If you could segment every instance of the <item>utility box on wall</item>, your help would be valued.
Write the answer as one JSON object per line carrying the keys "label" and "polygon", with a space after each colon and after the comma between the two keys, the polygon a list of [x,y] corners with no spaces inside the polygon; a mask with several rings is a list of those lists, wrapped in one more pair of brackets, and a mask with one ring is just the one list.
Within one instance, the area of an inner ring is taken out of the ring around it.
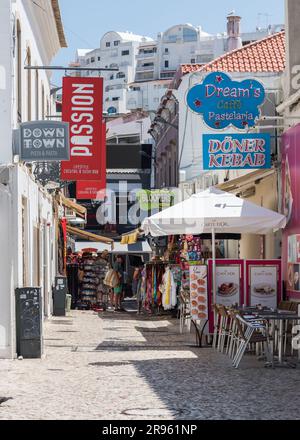
{"label": "utility box on wall", "polygon": [[41,288],[28,287],[30,288],[20,288],[16,289],[16,318],[17,340],[17,355],[27,359],[35,358],[41,358],[43,351],[42,322],[42,309]]}
{"label": "utility box on wall", "polygon": [[53,291],[53,315],[56,316],[65,316],[66,314],[66,296],[68,292],[67,282],[67,278],[65,277],[56,277],[55,279],[55,283]]}

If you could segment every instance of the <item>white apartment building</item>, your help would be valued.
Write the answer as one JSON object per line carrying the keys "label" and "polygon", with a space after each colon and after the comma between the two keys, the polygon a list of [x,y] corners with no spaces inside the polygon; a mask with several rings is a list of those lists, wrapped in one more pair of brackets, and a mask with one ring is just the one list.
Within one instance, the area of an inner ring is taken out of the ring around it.
{"label": "white apartment building", "polygon": [[18,156],[13,156],[13,130],[18,128],[20,122],[43,120],[54,108],[54,103],[50,94],[50,73],[42,70],[25,70],[23,66],[30,65],[35,66],[50,65],[53,58],[62,47],[66,46],[59,8],[58,0],[45,1],[42,8],[34,2],[26,0],[0,0],[0,179],[0,278],[1,282],[0,299],[0,358],[12,358],[16,356],[15,289],[23,287],[41,287],[44,317],[51,315],[53,281],[56,274],[56,221],[54,213],[52,196],[35,180],[29,167],[18,162]]}
{"label": "white apartment building", "polygon": [[[128,32],[116,32],[112,31],[105,34],[100,41],[100,48],[93,50],[85,50],[79,49],[76,54],[75,64],[94,68],[100,67],[105,68],[116,68],[120,71],[115,71],[101,72],[104,79],[104,111],[110,114],[122,114],[127,113],[126,100],[127,88],[128,84],[134,82],[137,61],[136,58],[140,44],[153,41],[151,38],[141,36]],[[95,76],[99,74],[91,71],[86,71],[85,76]]]}
{"label": "white apartment building", "polygon": [[[119,68],[119,72],[102,72],[105,80],[104,103],[104,110],[110,113],[126,113],[140,109],[148,111],[155,111],[158,107],[178,68],[182,64],[205,64],[223,54],[234,49],[263,38],[282,29],[283,25],[270,26],[266,29],[257,29],[252,32],[242,33],[240,29],[241,17],[231,13],[227,18],[227,32],[214,35],[204,32],[200,26],[196,27],[191,24],[181,24],[173,26],[164,32],[159,33],[156,42],[150,38],[140,36],[127,32],[108,32],[102,37],[99,49],[91,50],[78,50],[76,56],[76,63],[81,66],[114,68]],[[86,74],[95,75],[95,72],[86,72]]]}

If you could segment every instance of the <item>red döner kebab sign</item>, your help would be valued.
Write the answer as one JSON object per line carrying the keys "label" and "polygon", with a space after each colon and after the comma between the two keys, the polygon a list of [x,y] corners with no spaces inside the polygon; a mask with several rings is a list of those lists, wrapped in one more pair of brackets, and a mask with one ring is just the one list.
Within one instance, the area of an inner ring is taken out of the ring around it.
{"label": "red d\u00f6ner kebab sign", "polygon": [[61,179],[73,181],[86,180],[101,180],[105,166],[101,161],[102,139],[101,132],[103,105],[103,78],[90,78],[64,77],[63,84],[62,119],[70,124],[70,161],[62,162],[61,171]]}

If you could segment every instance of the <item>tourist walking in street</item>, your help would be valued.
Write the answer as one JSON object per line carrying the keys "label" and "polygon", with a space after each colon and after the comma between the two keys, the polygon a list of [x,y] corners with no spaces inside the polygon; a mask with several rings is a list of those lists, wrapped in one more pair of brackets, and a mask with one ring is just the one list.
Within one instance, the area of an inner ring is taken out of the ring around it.
{"label": "tourist walking in street", "polygon": [[141,267],[137,266],[136,266],[134,270],[132,281],[132,288],[133,298],[136,298],[137,296],[137,291],[139,280],[141,277]]}
{"label": "tourist walking in street", "polygon": [[119,279],[119,283],[118,285],[114,287],[114,300],[115,310],[121,310],[121,299],[123,288],[124,269],[123,268],[123,260],[122,256],[118,255],[117,254],[116,260],[113,266],[113,268],[118,275]]}

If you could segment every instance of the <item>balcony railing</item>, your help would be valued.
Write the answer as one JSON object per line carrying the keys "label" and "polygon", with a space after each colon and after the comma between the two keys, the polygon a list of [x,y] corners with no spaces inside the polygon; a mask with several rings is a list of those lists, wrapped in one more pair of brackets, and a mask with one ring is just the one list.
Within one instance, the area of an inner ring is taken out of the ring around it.
{"label": "balcony railing", "polygon": [[155,67],[156,66],[153,65],[149,66],[137,66],[136,69],[137,72],[152,71],[154,71]]}
{"label": "balcony railing", "polygon": [[156,52],[152,52],[150,53],[140,53],[135,57],[138,59],[148,58],[152,58],[156,56],[157,53]]}
{"label": "balcony railing", "polygon": [[137,72],[135,79],[136,82],[141,82],[151,80],[155,79],[154,78],[154,73],[150,74],[152,75],[143,76],[143,73],[138,74]]}

